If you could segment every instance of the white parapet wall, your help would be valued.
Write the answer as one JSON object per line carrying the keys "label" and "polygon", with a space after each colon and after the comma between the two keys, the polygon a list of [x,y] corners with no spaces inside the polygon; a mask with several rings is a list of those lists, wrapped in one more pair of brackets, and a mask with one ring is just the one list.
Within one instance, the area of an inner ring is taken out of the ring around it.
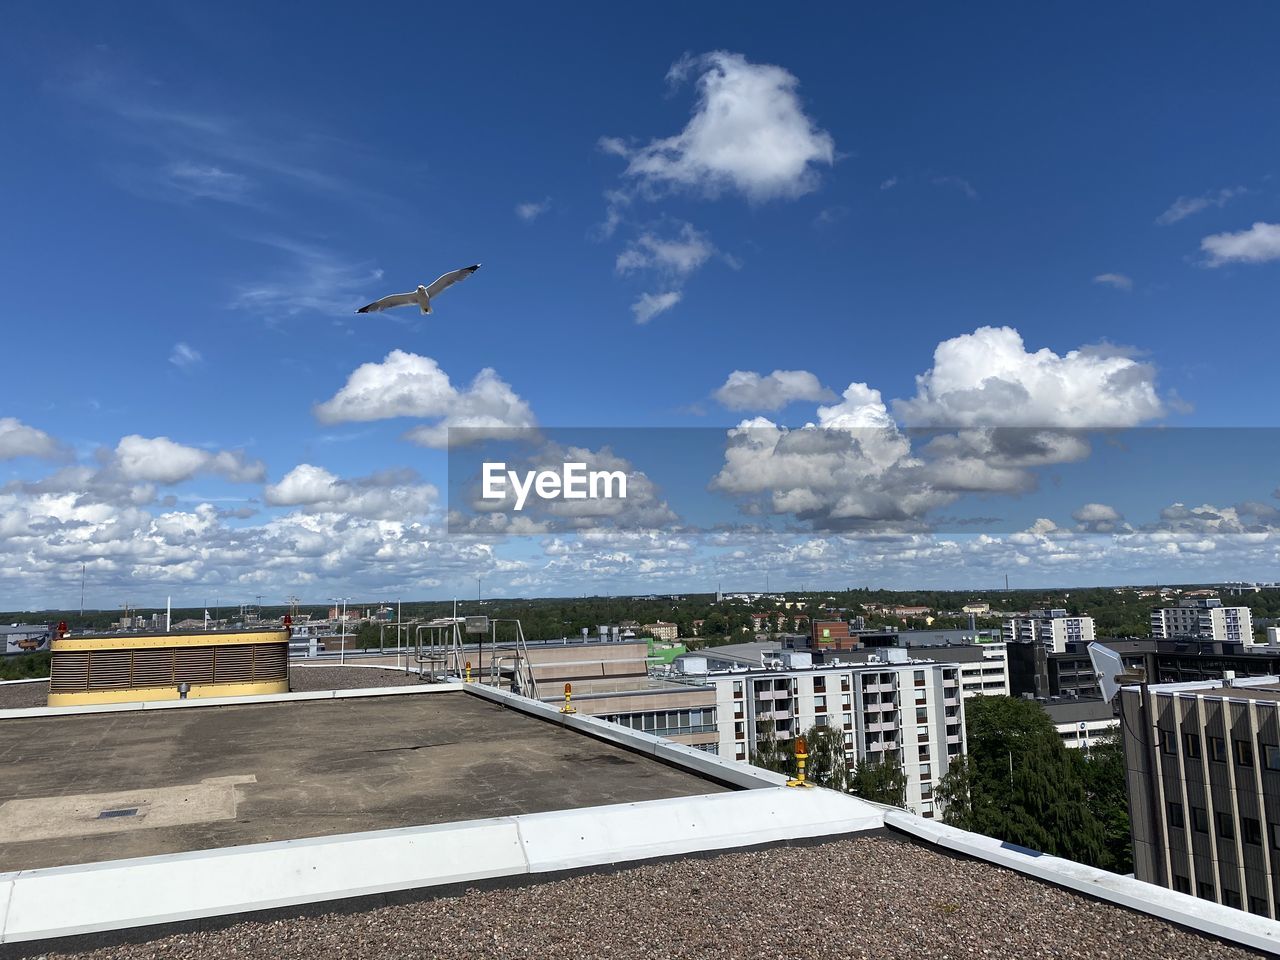
{"label": "white parapet wall", "polygon": [[224,848],[212,850],[0,874],[0,944],[115,930],[493,878],[535,874],[874,829],[884,824],[880,808],[832,791],[772,788],[621,804],[519,816]]}

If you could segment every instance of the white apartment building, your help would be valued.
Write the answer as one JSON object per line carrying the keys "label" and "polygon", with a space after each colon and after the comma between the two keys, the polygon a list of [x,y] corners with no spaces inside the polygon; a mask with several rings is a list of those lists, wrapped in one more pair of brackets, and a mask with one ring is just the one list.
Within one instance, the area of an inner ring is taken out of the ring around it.
{"label": "white apartment building", "polygon": [[1152,637],[1158,639],[1193,639],[1205,641],[1253,643],[1252,611],[1247,607],[1225,607],[1217,598],[1197,598],[1182,601],[1178,606],[1154,609],[1151,615]]}
{"label": "white apartment building", "polygon": [[1050,653],[1065,653],[1068,642],[1086,644],[1095,640],[1094,618],[1087,616],[1070,616],[1066,609],[1032,609],[1027,616],[1006,619],[1003,626],[1003,637],[1006,642],[1042,642]]}
{"label": "white apartment building", "polygon": [[[934,790],[952,760],[964,751],[965,736],[959,664],[927,661],[870,661],[863,663],[813,666],[810,653],[783,650],[757,667],[711,670],[704,677],[716,687],[716,713],[720,736],[719,756],[747,761],[760,736],[771,734],[784,742],[815,726],[834,727],[843,733],[849,766],[866,757],[900,765],[906,777],[906,807],[924,817],[936,817]],[[696,658],[685,664],[687,670],[705,669],[705,661]]]}
{"label": "white apartment building", "polygon": [[[940,661],[954,661],[959,668],[962,696],[966,699],[982,695],[1010,695],[1007,651],[1004,643],[982,644],[975,652],[980,652],[980,658],[974,658],[966,654],[966,659],[961,659],[961,653],[955,649],[940,650],[937,654]],[[967,652],[970,648],[959,648]]]}

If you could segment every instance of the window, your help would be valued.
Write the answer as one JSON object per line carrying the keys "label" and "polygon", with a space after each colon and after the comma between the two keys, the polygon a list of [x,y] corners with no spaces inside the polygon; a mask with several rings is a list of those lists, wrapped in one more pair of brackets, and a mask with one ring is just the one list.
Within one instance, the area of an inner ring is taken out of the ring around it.
{"label": "window", "polygon": [[1200,881],[1197,885],[1198,895],[1201,899],[1215,900],[1215,888],[1211,882]]}
{"label": "window", "polygon": [[1184,735],[1185,751],[1187,757],[1193,759],[1199,759],[1201,756],[1201,744],[1199,735],[1194,733],[1188,733]]}
{"label": "window", "polygon": [[826,696],[814,696],[814,708],[816,712],[826,712]]}
{"label": "window", "polygon": [[1208,832],[1208,818],[1206,808],[1191,807],[1193,829],[1197,832]]}
{"label": "window", "polygon": [[929,763],[922,763],[919,768],[920,778],[926,781],[931,779],[931,767]]}
{"label": "window", "polygon": [[1170,827],[1182,829],[1184,825],[1184,811],[1181,803],[1171,801],[1167,803],[1167,815]]}
{"label": "window", "polygon": [[929,749],[928,745],[921,745],[918,749],[918,759],[922,761],[926,761],[930,759]]}
{"label": "window", "polygon": [[1223,738],[1219,737],[1209,736],[1210,758],[1216,762],[1226,762],[1226,753],[1225,742]]}
{"label": "window", "polygon": [[915,702],[919,704],[927,702],[927,691],[923,689],[917,689],[915,692]]}
{"label": "window", "polygon": [[1280,824],[1274,824],[1269,824],[1271,840],[1271,847],[1274,849],[1280,850]]}
{"label": "window", "polygon": [[1280,746],[1264,743],[1260,744],[1266,769],[1274,771],[1280,771]]}
{"label": "window", "polygon": [[1167,755],[1174,755],[1176,752],[1176,739],[1175,734],[1171,731],[1162,730],[1160,733],[1160,746],[1161,752]]}
{"label": "window", "polygon": [[1236,763],[1241,766],[1248,767],[1254,766],[1254,761],[1252,745],[1249,741],[1236,739],[1233,743]]}
{"label": "window", "polygon": [[1260,845],[1262,841],[1261,826],[1259,820],[1246,817],[1241,820],[1244,841],[1247,843]]}
{"label": "window", "polygon": [[929,727],[925,724],[924,726],[917,726],[918,742],[923,743],[927,742],[929,738]]}
{"label": "window", "polygon": [[923,687],[926,685],[925,672],[923,671],[914,671],[914,685],[917,687]]}
{"label": "window", "polygon": [[1226,906],[1238,909],[1242,907],[1241,898],[1239,892],[1228,888],[1223,888],[1223,902]]}
{"label": "window", "polygon": [[1216,829],[1219,836],[1224,839],[1234,839],[1234,824],[1232,818],[1227,814],[1219,811],[1215,816]]}
{"label": "window", "polygon": [[1268,916],[1266,901],[1262,898],[1251,896],[1249,899],[1249,910],[1251,913],[1263,916]]}
{"label": "window", "polygon": [[1176,891],[1186,894],[1190,894],[1191,890],[1190,881],[1187,877],[1179,875],[1174,875],[1174,887]]}
{"label": "window", "polygon": [[926,707],[917,707],[916,712],[916,717],[917,723],[926,724],[928,720],[928,712]]}

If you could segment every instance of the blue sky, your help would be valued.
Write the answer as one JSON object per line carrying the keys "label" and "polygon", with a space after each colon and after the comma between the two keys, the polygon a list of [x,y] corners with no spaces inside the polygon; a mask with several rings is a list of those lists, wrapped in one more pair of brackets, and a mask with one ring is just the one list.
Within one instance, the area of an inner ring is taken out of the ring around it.
{"label": "blue sky", "polygon": [[[305,17],[264,4],[135,4],[125,11],[78,4],[16,6],[0,39],[5,127],[21,148],[3,151],[5,222],[0,251],[10,365],[0,419],[0,606],[70,602],[82,561],[91,565],[99,605],[214,592],[448,596],[480,573],[500,592],[523,594],[696,588],[718,578],[821,581],[982,586],[1016,563],[1029,583],[1276,576],[1272,520],[1236,509],[1246,500],[1276,507],[1274,465],[1251,461],[1215,491],[1158,483],[1146,508],[1110,505],[1133,529],[1096,530],[1066,494],[1047,502],[1057,528],[991,544],[905,535],[892,549],[828,535],[698,542],[664,531],[510,540],[450,537],[442,527],[446,453],[405,433],[455,424],[729,427],[753,416],[790,426],[1276,427],[1268,370],[1280,287],[1280,125],[1275,124],[1280,11],[1257,2],[1216,18],[1187,3],[1149,12],[1111,8],[929,5],[911,12],[836,7],[789,19],[769,7],[536,8],[497,3],[478,11],[312,4]],[[441,297],[431,318],[408,310],[356,317],[355,306],[479,260],[482,271]],[[754,482],[776,517],[791,523],[802,482],[785,499]],[[1030,391],[1022,400],[972,391],[991,375]],[[1160,515],[1181,503],[1203,509],[1195,530]],[[762,379],[724,393],[734,370]],[[850,383],[879,392],[839,404]],[[810,379],[767,379],[773,371],[804,371]],[[363,395],[348,382],[366,364]],[[949,360],[934,349],[963,337]],[[1013,490],[1007,476],[980,495]]]}

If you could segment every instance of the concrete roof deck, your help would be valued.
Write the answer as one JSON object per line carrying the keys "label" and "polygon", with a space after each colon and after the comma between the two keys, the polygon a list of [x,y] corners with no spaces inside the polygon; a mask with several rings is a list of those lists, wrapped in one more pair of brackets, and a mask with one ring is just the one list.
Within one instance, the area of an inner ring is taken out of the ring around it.
{"label": "concrete roof deck", "polygon": [[461,692],[433,692],[399,696],[207,706],[197,708],[0,719],[0,872],[383,829],[722,792],[728,788],[703,777]]}
{"label": "concrete roof deck", "polygon": [[19,946],[13,955],[122,959],[151,957],[186,958],[255,957],[342,958],[430,956],[440,958],[610,957],[614,960],[648,960],[653,957],[720,958],[799,956],[866,958],[937,957],[1021,960],[1050,956],[1063,960],[1162,960],[1173,957],[1240,960],[1260,954],[981,862],[956,857],[890,836],[880,835],[653,862],[613,872],[590,872],[428,892],[412,892],[311,908]]}

